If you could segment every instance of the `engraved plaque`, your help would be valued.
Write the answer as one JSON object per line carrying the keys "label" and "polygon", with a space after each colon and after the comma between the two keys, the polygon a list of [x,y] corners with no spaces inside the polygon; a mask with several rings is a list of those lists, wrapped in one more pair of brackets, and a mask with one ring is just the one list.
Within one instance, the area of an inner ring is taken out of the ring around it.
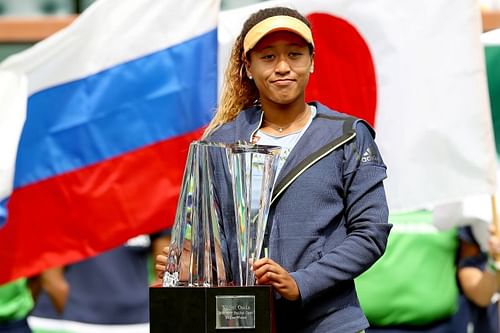
{"label": "engraved plaque", "polygon": [[241,295],[241,296],[226,295],[224,296],[216,296],[216,329],[255,329],[255,296],[246,295],[246,296]]}

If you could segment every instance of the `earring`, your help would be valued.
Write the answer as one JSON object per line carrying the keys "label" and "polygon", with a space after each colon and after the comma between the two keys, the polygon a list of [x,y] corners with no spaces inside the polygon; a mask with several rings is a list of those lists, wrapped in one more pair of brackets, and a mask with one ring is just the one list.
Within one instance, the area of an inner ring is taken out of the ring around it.
{"label": "earring", "polygon": [[250,80],[254,80],[253,79],[252,75],[248,75],[248,77]]}

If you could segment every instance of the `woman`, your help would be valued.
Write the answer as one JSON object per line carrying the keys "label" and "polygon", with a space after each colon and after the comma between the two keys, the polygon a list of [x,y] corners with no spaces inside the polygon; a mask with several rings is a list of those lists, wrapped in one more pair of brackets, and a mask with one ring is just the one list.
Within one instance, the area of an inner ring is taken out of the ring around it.
{"label": "woman", "polygon": [[[277,328],[281,332],[306,332],[353,333],[361,331],[368,326],[357,299],[353,279],[367,269],[383,254],[390,228],[383,181],[386,177],[386,169],[373,139],[374,133],[365,122],[331,110],[317,102],[306,104],[305,89],[314,67],[314,43],[309,22],[295,10],[278,7],[260,10],[247,20],[233,48],[219,108],[204,136],[209,141],[231,143],[242,140],[261,144],[278,145],[283,148],[268,221],[265,246],[269,248],[268,257],[256,261],[253,266],[258,284],[272,285],[276,291]],[[220,189],[224,222],[222,228],[225,241],[230,254],[237,251],[233,207],[228,183]],[[221,164],[214,169],[216,179],[223,185],[228,176]],[[159,272],[164,271],[166,256],[158,256],[156,266]]]}

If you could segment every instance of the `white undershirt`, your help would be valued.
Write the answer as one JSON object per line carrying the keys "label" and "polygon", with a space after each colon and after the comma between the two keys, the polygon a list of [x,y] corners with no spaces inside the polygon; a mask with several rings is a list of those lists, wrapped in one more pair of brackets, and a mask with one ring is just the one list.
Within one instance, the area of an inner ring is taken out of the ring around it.
{"label": "white undershirt", "polygon": [[[267,134],[260,130],[256,132],[253,138],[253,143],[261,145],[265,145],[278,146],[282,147],[277,166],[276,175],[274,181],[275,183],[283,166],[289,155],[299,140],[310,125],[317,112],[316,108],[314,106],[310,106],[310,113],[309,118],[305,126],[301,129],[299,131],[281,136],[275,136]],[[257,210],[261,209],[260,204],[260,192],[261,186],[257,185],[262,183],[263,178],[264,160],[257,157],[252,160],[253,167],[252,168],[253,171],[252,176],[251,204],[252,216],[256,213]],[[263,255],[267,256],[265,248]]]}
{"label": "white undershirt", "polygon": [[317,112],[316,108],[311,105],[310,108],[310,115],[307,123],[303,128],[296,132],[280,136],[276,136],[265,133],[259,129],[254,136],[253,143],[261,145],[267,145],[278,146],[282,147],[277,168],[276,179],[290,153],[304,133],[310,125]]}

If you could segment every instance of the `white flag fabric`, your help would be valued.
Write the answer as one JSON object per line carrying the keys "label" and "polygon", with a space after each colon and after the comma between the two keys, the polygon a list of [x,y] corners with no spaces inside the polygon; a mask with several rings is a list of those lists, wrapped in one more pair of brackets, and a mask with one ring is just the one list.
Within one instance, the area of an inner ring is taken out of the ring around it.
{"label": "white flag fabric", "polygon": [[496,160],[486,81],[483,50],[480,38],[481,31],[480,10],[476,0],[453,1],[447,0],[414,0],[410,1],[384,0],[362,1],[295,0],[291,1],[271,1],[221,13],[219,21],[219,86],[232,43],[239,32],[245,19],[260,7],[283,5],[295,8],[311,20],[316,44],[315,69],[306,95],[310,99],[316,99],[339,111],[363,117],[374,125],[377,133],[376,139],[388,169],[386,188],[391,212],[433,207],[438,204],[455,201],[471,195],[494,193],[496,184]]}
{"label": "white flag fabric", "polygon": [[[466,225],[471,226],[474,236],[481,247],[483,251],[487,252],[487,244],[489,237],[489,225],[493,220],[493,204],[496,204],[496,211],[500,213],[499,199],[498,199],[500,191],[497,188],[496,195],[496,200],[492,200],[491,196],[484,195],[469,197],[459,202],[451,203],[437,207],[434,211],[433,217],[435,225],[441,229],[445,229],[459,225]],[[489,95],[491,111],[494,129],[497,153],[497,160],[500,146],[500,38],[500,28],[481,34],[481,40],[484,45]],[[497,169],[497,175],[500,170]]]}

